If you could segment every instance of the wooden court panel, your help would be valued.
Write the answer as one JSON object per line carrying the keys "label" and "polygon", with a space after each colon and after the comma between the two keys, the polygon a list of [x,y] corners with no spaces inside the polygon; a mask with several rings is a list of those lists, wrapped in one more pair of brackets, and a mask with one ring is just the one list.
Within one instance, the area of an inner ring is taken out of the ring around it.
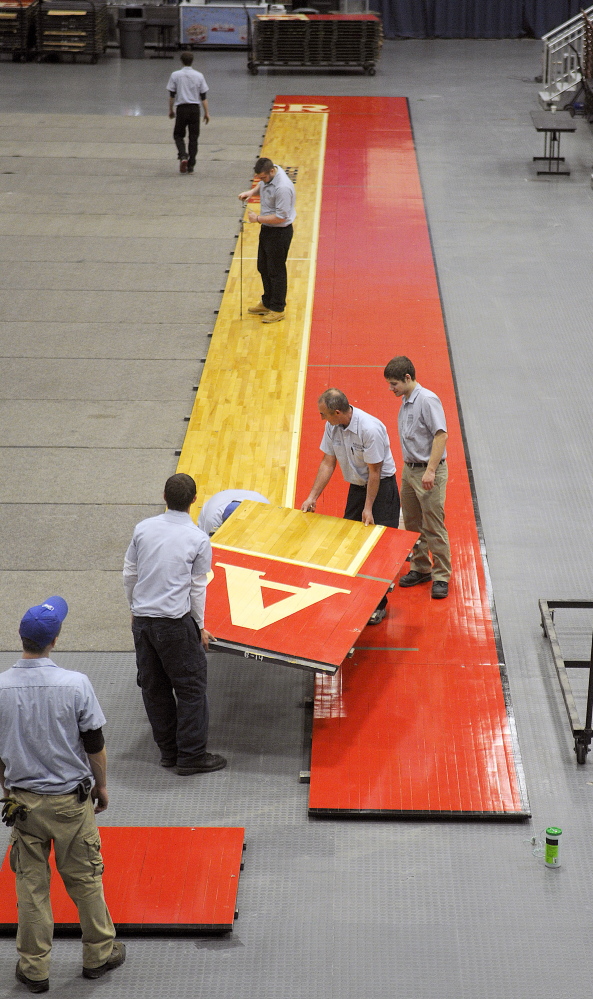
{"label": "wooden court panel", "polygon": [[212,648],[231,652],[266,663],[279,663],[333,675],[365,630],[368,619],[386,591],[417,537],[414,533],[353,522],[245,500],[212,537],[213,553],[213,577],[208,584],[207,611],[209,628],[218,639]]}
{"label": "wooden court panel", "polygon": [[[227,932],[232,930],[237,906],[237,892],[243,853],[244,828],[126,827],[100,827],[102,850],[105,865],[103,880],[106,900],[118,933],[154,933]],[[51,897],[56,933],[79,932],[77,912],[56,871],[53,850],[49,859],[52,872]],[[0,873],[0,934],[9,935],[16,933],[17,915],[15,886],[7,852]]]}
{"label": "wooden court panel", "polygon": [[[316,275],[295,506],[307,496],[319,463],[321,434],[316,399],[329,385],[343,389],[352,403],[383,419],[390,432],[397,466],[402,467],[396,430],[399,403],[388,391],[382,374],[385,363],[396,354],[407,354],[416,364],[419,382],[436,392],[443,401],[449,428],[447,522],[451,540],[454,570],[447,601],[431,601],[429,585],[391,593],[387,619],[362,634],[354,659],[346,660],[338,676],[317,678],[309,810],[314,815],[462,815],[515,818],[529,813],[501,652],[495,634],[450,361],[406,99],[402,98],[290,96],[277,96],[274,115],[328,116]],[[339,517],[345,507],[346,487],[336,474],[318,502],[317,511]]]}
{"label": "wooden court panel", "polygon": [[[260,317],[249,315],[247,308],[261,300],[262,285],[256,267],[259,225],[244,222],[243,234],[238,237],[224,293],[177,469],[195,477],[199,497],[191,512],[196,519],[204,502],[218,491],[236,487],[258,491],[274,502],[293,505],[314,283],[327,117],[292,114],[271,117],[261,153],[296,174],[298,220],[287,263],[291,301],[284,321],[270,325],[263,324]],[[259,204],[250,203],[243,214],[246,220],[248,210],[259,210]],[[251,178],[246,175],[244,189]]]}

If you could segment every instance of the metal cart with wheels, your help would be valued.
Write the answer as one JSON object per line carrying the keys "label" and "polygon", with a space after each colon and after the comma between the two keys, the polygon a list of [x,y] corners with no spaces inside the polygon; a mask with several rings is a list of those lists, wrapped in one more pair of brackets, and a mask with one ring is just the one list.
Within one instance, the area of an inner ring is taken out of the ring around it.
{"label": "metal cart with wheels", "polygon": [[[554,618],[555,611],[559,609],[593,609],[593,601],[579,600],[547,600],[539,599],[542,628],[551,645],[555,665],[574,740],[574,749],[578,764],[585,764],[593,736],[592,722],[593,718],[593,635],[589,660],[564,660],[556,630]],[[571,668],[589,670],[587,697],[584,724],[581,722],[567,670]]]}
{"label": "metal cart with wheels", "polygon": [[361,69],[369,76],[375,75],[382,44],[382,27],[380,18],[373,14],[359,14],[355,15],[333,14],[324,15],[298,13],[290,15],[260,15],[248,20],[248,54],[247,69],[253,75],[257,75],[260,66],[279,67]]}

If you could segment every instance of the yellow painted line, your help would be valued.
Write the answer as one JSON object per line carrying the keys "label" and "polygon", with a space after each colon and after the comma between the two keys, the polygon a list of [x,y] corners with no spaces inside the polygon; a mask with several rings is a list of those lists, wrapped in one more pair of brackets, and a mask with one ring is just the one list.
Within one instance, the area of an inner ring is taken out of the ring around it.
{"label": "yellow painted line", "polygon": [[346,571],[348,575],[356,575],[356,574],[385,531],[385,527],[379,525],[375,525],[372,530],[369,536],[350,563]]}
{"label": "yellow painted line", "polygon": [[314,211],[313,236],[310,259],[306,306],[302,337],[298,379],[296,393],[292,442],[286,473],[286,484],[284,496],[284,506],[294,507],[299,452],[302,428],[302,420],[309,348],[319,238],[320,220],[328,120],[330,116],[324,112],[322,133],[319,149],[316,196]]}
{"label": "yellow painted line", "polygon": [[295,565],[328,573],[353,577],[357,573],[352,571],[350,566],[346,569],[333,568],[326,565],[321,565],[310,562],[300,561],[280,556],[229,546],[217,543],[214,535],[211,539],[212,546],[218,550],[224,550],[253,557],[280,562],[281,563]]}

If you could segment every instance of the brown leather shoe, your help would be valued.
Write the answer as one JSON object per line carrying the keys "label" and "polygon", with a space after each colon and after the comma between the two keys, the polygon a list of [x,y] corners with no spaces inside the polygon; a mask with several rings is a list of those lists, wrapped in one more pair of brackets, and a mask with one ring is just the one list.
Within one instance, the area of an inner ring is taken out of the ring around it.
{"label": "brown leather shoe", "polygon": [[275,312],[270,310],[262,318],[262,323],[271,323],[279,321],[285,319],[285,312]]}
{"label": "brown leather shoe", "polygon": [[264,303],[260,301],[257,305],[248,308],[248,313],[255,315],[266,315],[271,311],[262,304]]}
{"label": "brown leather shoe", "polygon": [[47,992],[49,989],[49,979],[39,980],[34,980],[27,977],[22,971],[20,967],[20,962],[17,962],[15,976],[19,982],[25,985],[28,990],[33,993],[38,993]]}
{"label": "brown leather shoe", "polygon": [[113,949],[109,958],[103,965],[93,968],[87,968],[83,966],[82,973],[84,978],[91,979],[96,979],[102,976],[108,972],[120,966],[125,962],[126,956],[126,948],[124,943],[116,940],[113,945]]}

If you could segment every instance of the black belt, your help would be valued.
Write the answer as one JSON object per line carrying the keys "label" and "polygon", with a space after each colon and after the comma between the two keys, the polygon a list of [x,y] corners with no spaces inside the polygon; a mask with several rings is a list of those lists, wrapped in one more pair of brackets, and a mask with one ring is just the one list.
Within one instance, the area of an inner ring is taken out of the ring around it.
{"label": "black belt", "polygon": [[[28,789],[14,786],[8,790],[19,792],[30,793],[47,796],[52,796],[47,793],[39,792],[34,792]],[[77,786],[71,790],[67,792],[59,792],[62,794],[77,794]],[[58,796],[57,794],[54,796]]]}
{"label": "black belt", "polygon": [[[413,468],[420,467],[427,467],[429,462],[410,462],[406,461],[405,464],[409,467]],[[439,465],[445,462],[444,458],[440,460]]]}

